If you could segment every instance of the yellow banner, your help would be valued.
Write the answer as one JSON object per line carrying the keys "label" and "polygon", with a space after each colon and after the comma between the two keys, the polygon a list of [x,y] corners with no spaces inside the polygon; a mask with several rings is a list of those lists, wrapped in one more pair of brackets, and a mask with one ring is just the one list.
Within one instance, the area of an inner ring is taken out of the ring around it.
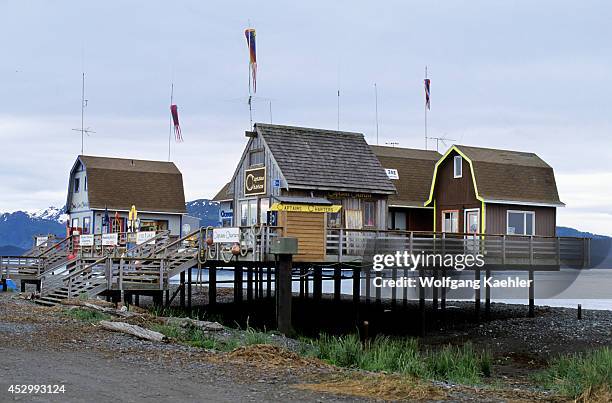
{"label": "yellow banner", "polygon": [[342,206],[338,205],[325,205],[303,204],[289,204],[281,203],[275,202],[277,203],[273,203],[270,209],[272,211],[286,211],[297,212],[320,213],[337,213],[341,210]]}

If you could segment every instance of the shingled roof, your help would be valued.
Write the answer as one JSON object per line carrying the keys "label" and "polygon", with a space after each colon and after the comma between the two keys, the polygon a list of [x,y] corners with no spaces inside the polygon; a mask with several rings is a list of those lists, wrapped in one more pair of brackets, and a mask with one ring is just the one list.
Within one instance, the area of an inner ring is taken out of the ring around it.
{"label": "shingled roof", "polygon": [[397,194],[389,197],[389,206],[418,207],[422,207],[427,199],[429,194],[434,169],[436,162],[440,159],[441,155],[436,151],[402,148],[398,147],[376,146],[372,145],[371,148],[385,169],[394,169],[398,170],[399,180],[392,180],[397,190]]}
{"label": "shingled roof", "polygon": [[263,137],[290,188],[389,194],[395,193],[395,188],[386,175],[383,168],[365,140],[363,134],[319,129],[256,123],[255,128],[256,134]]}
{"label": "shingled roof", "polygon": [[486,201],[493,202],[513,201],[520,202],[550,204],[562,206],[558,193],[553,169],[537,155],[533,153],[457,145],[453,146],[471,160],[473,166],[475,178],[479,195]]}
{"label": "shingled roof", "polygon": [[213,198],[212,201],[214,201],[218,202],[232,200],[233,198],[231,194],[229,193],[231,182],[227,182],[218,192]]}
{"label": "shingled roof", "polygon": [[87,177],[87,188],[89,207],[93,209],[129,210],[133,204],[140,211],[182,213],[186,212],[182,175],[174,163],[170,162],[87,156],[82,155],[78,158],[85,166]]}

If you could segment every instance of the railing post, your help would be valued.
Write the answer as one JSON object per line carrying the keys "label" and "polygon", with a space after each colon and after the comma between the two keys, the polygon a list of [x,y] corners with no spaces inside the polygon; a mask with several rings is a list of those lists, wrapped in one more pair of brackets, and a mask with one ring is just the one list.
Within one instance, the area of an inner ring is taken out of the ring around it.
{"label": "railing post", "polygon": [[413,248],[414,236],[413,231],[410,231],[409,238],[409,250],[411,256],[413,253]]}
{"label": "railing post", "polygon": [[530,235],[529,238],[529,260],[530,266],[533,266],[534,262],[534,258],[533,253],[534,252],[533,245],[533,235]]}
{"label": "railing post", "polygon": [[[122,294],[123,292],[123,272],[124,260],[122,259],[120,259],[119,266],[119,289]],[[112,270],[112,263],[109,257],[109,265],[111,272]]]}
{"label": "railing post", "polygon": [[338,246],[338,261],[342,263],[343,251],[344,235],[344,231],[341,227],[339,231]]}
{"label": "railing post", "polygon": [[164,264],[165,260],[163,258],[160,262],[160,286],[159,284],[160,290],[162,290],[164,289]]}
{"label": "railing post", "polygon": [[502,265],[504,265],[506,261],[506,240],[507,238],[505,234],[503,235],[502,236],[502,243],[501,247],[502,251],[501,261]]}
{"label": "railing post", "polygon": [[557,237],[556,240],[556,245],[557,259],[556,259],[558,267],[559,266],[561,266],[561,246],[560,237]]}

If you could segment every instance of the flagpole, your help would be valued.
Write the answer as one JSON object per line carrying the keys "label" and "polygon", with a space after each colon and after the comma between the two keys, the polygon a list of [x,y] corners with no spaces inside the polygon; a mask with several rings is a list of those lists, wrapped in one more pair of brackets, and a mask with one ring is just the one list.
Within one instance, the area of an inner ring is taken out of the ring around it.
{"label": "flagpole", "polygon": [[[429,149],[428,148],[427,133],[427,100],[424,105],[424,122],[425,146],[425,150]],[[427,79],[427,66],[425,66],[425,79]]]}
{"label": "flagpole", "polygon": [[[170,119],[170,123],[168,141],[168,160],[170,163],[171,157],[171,141],[173,125],[172,119],[172,115],[171,113]],[[173,83],[172,81],[171,86],[170,106],[172,106],[173,102]]]}

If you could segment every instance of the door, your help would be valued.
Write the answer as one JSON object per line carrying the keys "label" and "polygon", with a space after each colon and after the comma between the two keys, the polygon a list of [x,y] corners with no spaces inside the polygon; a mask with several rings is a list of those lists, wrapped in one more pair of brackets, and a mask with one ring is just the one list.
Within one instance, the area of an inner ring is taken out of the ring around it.
{"label": "door", "polygon": [[480,244],[477,236],[480,232],[480,209],[469,209],[465,210],[464,223],[464,232],[470,235],[466,235],[466,251],[470,253],[478,253]]}

